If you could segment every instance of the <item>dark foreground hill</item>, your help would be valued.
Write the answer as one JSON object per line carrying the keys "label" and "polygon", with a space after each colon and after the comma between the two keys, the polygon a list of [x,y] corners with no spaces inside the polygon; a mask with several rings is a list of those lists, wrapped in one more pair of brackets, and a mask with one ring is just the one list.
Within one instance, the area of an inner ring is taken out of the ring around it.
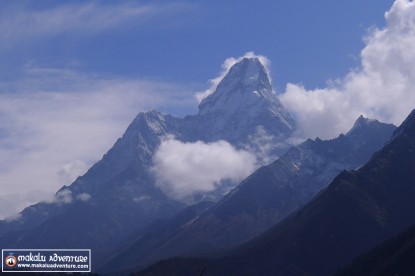
{"label": "dark foreground hill", "polygon": [[346,276],[350,275],[359,276],[394,275],[405,276],[410,276],[415,274],[415,226],[413,226],[399,235],[388,240],[366,253],[357,258],[350,264],[336,274],[336,276]]}

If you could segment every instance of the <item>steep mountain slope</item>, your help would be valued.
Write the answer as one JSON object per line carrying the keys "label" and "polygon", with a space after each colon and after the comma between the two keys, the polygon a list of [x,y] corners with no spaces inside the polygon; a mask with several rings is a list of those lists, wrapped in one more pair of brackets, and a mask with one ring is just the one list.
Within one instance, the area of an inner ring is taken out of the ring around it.
{"label": "steep mountain slope", "polygon": [[159,190],[154,184],[154,177],[149,169],[152,162],[152,154],[159,144],[159,136],[177,132],[176,119],[169,116],[164,116],[155,111],[139,114],[126,131],[122,138],[118,140],[109,152],[83,176],[79,178],[69,187],[63,187],[57,194],[55,203],[39,203],[22,211],[21,218],[11,223],[18,226],[6,234],[9,238],[6,244],[11,248],[91,248],[94,252],[94,257],[97,261],[126,235],[141,228],[159,218],[169,217],[185,207],[183,204],[170,199]]}
{"label": "steep mountain slope", "polygon": [[244,58],[230,69],[228,73],[218,86],[215,92],[201,102],[199,106],[199,113],[197,121],[201,123],[201,132],[205,139],[203,140],[213,140],[224,139],[229,141],[234,144],[239,144],[242,140],[237,136],[248,137],[256,132],[258,126],[260,126],[268,133],[274,136],[274,139],[281,142],[291,134],[295,127],[295,122],[279,101],[272,89],[268,75],[265,68],[257,58]]}
{"label": "steep mountain slope", "polygon": [[147,269],[142,274],[160,275],[168,269],[170,275],[193,268],[193,272],[200,273],[201,269],[207,268],[205,275],[329,275],[348,263],[354,258],[378,244],[408,228],[415,223],[415,200],[415,115],[415,109],[395,132],[391,140],[365,165],[357,171],[344,171],[336,177],[326,190],[310,203],[262,235],[236,249],[227,258],[212,260],[190,259],[165,261]]}
{"label": "steep mountain slope", "polygon": [[368,252],[360,256],[342,270],[335,274],[337,276],[345,276],[349,275],[362,276],[391,275],[410,276],[415,274],[415,264],[414,260],[415,254],[415,226],[412,227],[397,236],[390,239],[377,246]]}
{"label": "steep mountain slope", "polygon": [[[176,215],[171,218],[159,220],[151,224],[137,234],[136,232],[130,238],[125,240],[118,248],[114,250],[113,255],[108,257],[109,260],[116,259],[108,263],[105,267],[97,268],[97,270],[106,273],[113,272],[118,275],[123,274],[127,274],[134,271],[131,267],[130,263],[135,263],[137,259],[143,259],[154,248],[156,248],[172,238],[175,234],[198,218],[201,214],[214,205],[214,202],[202,202],[188,207],[181,211]],[[118,254],[122,251],[122,255]]]}
{"label": "steep mountain slope", "polygon": [[[259,127],[274,138],[274,142],[280,144],[294,131],[295,125],[289,114],[285,111],[272,91],[266,70],[257,58],[244,58],[233,66],[228,74],[218,86],[217,91],[204,100],[201,105],[199,114],[180,119],[154,111],[139,114],[130,125],[124,134],[100,161],[90,168],[86,174],[80,177],[69,186],[65,186],[57,192],[54,202],[36,204],[25,209],[19,218],[13,221],[0,221],[0,237],[4,242],[0,246],[4,248],[92,248],[94,266],[104,259],[118,243],[133,232],[139,231],[154,221],[173,216],[187,205],[168,197],[155,185],[156,180],[152,170],[154,153],[160,145],[161,139],[167,135],[173,135],[176,139],[186,142],[203,141],[207,142],[222,139],[232,143],[238,148],[246,146]],[[228,98],[233,101],[212,101],[219,94],[222,99]],[[246,110],[243,114],[239,111],[238,106]],[[263,94],[267,97],[247,96]],[[284,149],[278,148],[271,155]],[[235,93],[239,93],[242,97],[235,97]],[[209,108],[204,107],[210,101]]]}
{"label": "steep mountain slope", "polygon": [[[141,246],[146,240],[138,240],[107,265],[106,269],[118,269],[147,264],[165,258],[182,255],[204,254],[210,251],[244,242],[262,233],[294,211],[305,204],[322,189],[339,173],[343,170],[357,168],[367,162],[373,153],[380,148],[391,136],[396,127],[392,125],[360,117],[348,133],[332,140],[324,141],[319,139],[309,140],[302,144],[292,148],[283,156],[268,166],[262,167],[251,175],[221,201],[203,214],[196,220],[157,246],[152,248]],[[120,261],[127,253],[136,257],[131,259],[130,263],[124,262],[120,265]]]}

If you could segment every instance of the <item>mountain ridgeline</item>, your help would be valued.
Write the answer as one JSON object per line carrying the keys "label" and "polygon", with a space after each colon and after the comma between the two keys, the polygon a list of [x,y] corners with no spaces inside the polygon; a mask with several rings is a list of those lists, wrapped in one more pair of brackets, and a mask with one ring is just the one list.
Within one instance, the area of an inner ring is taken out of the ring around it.
{"label": "mountain ridgeline", "polygon": [[[143,270],[138,274],[149,275],[217,275],[329,275],[375,245],[415,224],[415,214],[407,211],[414,208],[415,111],[399,128],[360,116],[350,131],[331,140],[309,139],[295,147],[286,142],[296,133],[296,122],[284,108],[273,91],[267,70],[257,57],[244,57],[232,66],[213,92],[200,102],[198,114],[180,118],[154,111],[139,113],[124,133],[107,153],[82,176],[78,177],[73,183],[60,189],[52,202],[41,202],[25,209],[14,219],[0,221],[0,248],[91,248],[94,271],[121,274]],[[255,139],[258,135],[267,137],[267,156],[274,159],[258,169],[240,183],[226,183],[226,190],[218,182],[214,191],[199,192],[186,201],[172,198],[160,188],[154,169],[156,155],[166,137],[172,137],[182,143],[206,143],[226,141],[238,150],[249,150],[259,158],[258,143]]]}
{"label": "mountain ridgeline", "polygon": [[[199,107],[199,113],[182,119],[152,111],[138,114],[123,135],[105,155],[82,176],[75,180],[71,185],[62,187],[56,194],[55,202],[41,202],[23,210],[17,220],[0,221],[0,237],[8,237],[2,239],[1,248],[91,248],[94,253],[94,268],[106,258],[121,241],[159,219],[164,219],[175,215],[186,207],[184,203],[168,197],[158,187],[152,170],[154,154],[160,145],[162,138],[170,134],[182,142],[193,142],[197,141],[210,142],[220,140],[227,141],[237,148],[247,145],[259,127],[273,139],[272,143],[280,145],[295,131],[295,122],[281,104],[273,91],[265,68],[257,58],[244,58],[233,66],[217,88],[216,92],[204,99]],[[280,155],[286,150],[287,146],[275,147],[271,154]],[[222,194],[213,194],[208,199],[219,200]],[[203,194],[199,200],[204,200]]]}
{"label": "mountain ridgeline", "polygon": [[[144,270],[139,275],[161,275],[168,270],[170,275],[189,275],[203,271],[207,275],[331,275],[364,252],[409,228],[415,223],[415,200],[415,109],[396,131],[390,141],[361,168],[354,171],[344,171],[337,176],[325,190],[309,203],[263,234],[234,249],[221,258],[213,259],[174,259],[163,261]],[[398,238],[397,245],[392,243],[392,249],[410,241],[411,231]],[[386,263],[384,269],[380,268],[380,272],[392,272],[394,276],[393,263],[388,267]],[[376,264],[376,258],[388,258],[372,253],[372,264]],[[405,251],[400,255],[407,258],[411,251]],[[373,267],[367,270],[369,275],[377,269]],[[406,258],[406,268],[412,268]],[[354,271],[352,265],[349,272]],[[356,266],[363,265],[356,262]]]}
{"label": "mountain ridgeline", "polygon": [[[104,267],[103,271],[124,269],[147,265],[156,261],[176,256],[191,256],[208,254],[214,251],[244,242],[262,233],[308,202],[318,193],[329,184],[337,174],[346,169],[355,169],[361,166],[392,136],[395,126],[360,117],[348,133],[332,140],[310,139],[298,146],[292,147],[280,158],[271,164],[260,168],[245,180],[219,202],[189,223],[183,225],[180,230],[172,232],[167,240],[163,236],[149,248],[147,234],[139,232],[134,236],[141,237],[126,245],[124,250]],[[175,224],[177,219],[172,219],[170,223]],[[146,231],[152,233],[153,228]]]}

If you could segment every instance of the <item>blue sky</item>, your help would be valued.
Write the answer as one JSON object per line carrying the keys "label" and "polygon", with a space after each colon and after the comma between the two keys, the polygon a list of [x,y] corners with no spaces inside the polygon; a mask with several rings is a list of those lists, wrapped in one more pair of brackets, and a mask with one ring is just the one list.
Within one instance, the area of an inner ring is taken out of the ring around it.
{"label": "blue sky", "polygon": [[[171,82],[195,83],[201,86],[218,73],[220,64],[227,58],[232,56],[239,57],[250,50],[266,56],[271,60],[275,86],[279,92],[284,89],[287,82],[301,83],[311,88],[324,85],[326,80],[339,77],[360,63],[358,57],[363,44],[362,37],[370,27],[384,25],[383,13],[392,5],[392,0],[340,1],[321,0],[317,1],[183,1],[177,2],[167,1],[5,1],[0,2],[2,17],[0,66],[1,80],[12,80],[19,76],[24,66],[63,68],[100,74],[112,74],[133,77],[137,76],[161,79]],[[127,14],[131,9],[148,9],[137,13]]]}
{"label": "blue sky", "polygon": [[[28,204],[48,198],[62,185],[69,184],[102,156],[123,132],[138,112],[153,109],[180,116],[197,113],[196,93],[210,88],[210,80],[220,75],[222,62],[231,57],[238,58],[251,51],[270,59],[273,84],[282,102],[297,120],[300,127],[297,135],[299,139],[310,137],[332,138],[348,130],[360,114],[398,125],[415,105],[415,48],[415,3],[409,0],[293,1],[63,1],[24,1],[2,0],[0,6],[0,190],[0,218],[13,214]],[[5,187],[14,187],[13,192]]]}

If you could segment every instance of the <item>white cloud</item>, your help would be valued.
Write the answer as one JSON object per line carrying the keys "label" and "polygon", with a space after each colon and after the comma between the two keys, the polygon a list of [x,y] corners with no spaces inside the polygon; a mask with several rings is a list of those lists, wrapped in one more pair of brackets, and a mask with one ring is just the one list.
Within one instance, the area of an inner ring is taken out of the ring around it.
{"label": "white cloud", "polygon": [[0,37],[3,42],[11,44],[22,39],[52,35],[73,33],[71,34],[86,34],[97,33],[123,26],[128,26],[136,28],[146,23],[158,21],[153,20],[173,14],[179,14],[192,8],[192,5],[186,5],[182,3],[173,3],[161,5],[151,4],[145,5],[135,2],[115,2],[107,3],[92,1],[73,2],[64,4],[56,3],[45,8],[33,7],[26,3],[12,1],[12,2],[0,4]]}
{"label": "white cloud", "polygon": [[212,192],[220,186],[222,181],[229,180],[236,184],[253,172],[256,167],[256,157],[248,151],[235,149],[232,145],[225,141],[219,141],[212,143],[206,143],[199,141],[192,143],[186,143],[176,140],[171,137],[169,137],[162,142],[153,159],[154,163],[153,168],[157,178],[157,185],[169,196],[179,200],[183,200],[195,193],[202,192]]}
{"label": "white cloud", "polygon": [[49,197],[47,197],[40,201],[43,203],[50,204],[55,204],[59,205],[68,204],[72,203],[73,200],[72,191],[65,187],[65,188],[61,190]]}
{"label": "white cloud", "polygon": [[[46,200],[50,202],[54,195],[52,192],[46,192],[38,190],[28,190],[24,192],[14,193],[13,190],[14,187],[8,187],[10,188],[5,195],[0,194],[0,218],[6,218],[9,220],[14,220],[19,218],[18,212],[19,212],[25,207],[31,204]],[[2,185],[2,189],[6,188],[7,190],[7,185]]]}
{"label": "white cloud", "polygon": [[404,0],[396,0],[390,10],[385,13],[386,27],[382,29],[373,29],[365,39],[365,46],[361,53],[361,67],[350,72],[346,77],[341,80],[333,82],[327,88],[308,90],[300,85],[288,84],[285,93],[279,97],[285,107],[290,111],[294,113],[297,118],[301,131],[298,135],[305,137],[312,137],[331,138],[348,130],[359,115],[363,115],[399,125],[415,106],[415,89],[415,2]]}
{"label": "white cloud", "polygon": [[23,216],[19,213],[12,215],[5,218],[5,221],[9,222],[18,220]]}
{"label": "white cloud", "polygon": [[73,197],[72,198],[72,193],[70,190],[66,189],[63,190],[58,192],[55,196],[52,202],[53,203],[55,203],[59,205],[64,204],[68,204],[72,203]]}
{"label": "white cloud", "polygon": [[248,137],[248,143],[243,147],[248,151],[256,156],[258,166],[268,165],[279,157],[274,152],[279,148],[283,148],[287,145],[280,143],[278,143],[273,135],[269,134],[264,128],[263,126],[258,126],[255,133],[254,133]]}
{"label": "white cloud", "polygon": [[[194,105],[193,93],[185,87],[180,87],[163,82],[81,74],[73,71],[42,68],[28,68],[26,76],[14,83],[0,83],[0,198],[15,198],[7,201],[7,208],[0,204],[0,219],[29,205],[50,197],[63,185],[68,185],[78,176],[82,174],[106,152],[122,134],[138,112],[155,108],[162,109],[166,106],[184,109]],[[39,190],[36,196],[29,196],[30,190]]]}
{"label": "white cloud", "polygon": [[[0,218],[10,221],[19,219],[22,216],[18,213],[23,209],[28,206],[39,202],[51,204],[56,204],[60,205],[72,203],[73,199],[72,191],[65,189],[56,194],[54,193],[57,191],[52,191],[46,192],[42,190],[28,190],[24,192],[15,193],[11,192],[5,195],[0,194]],[[77,200],[85,202],[91,199],[90,195],[86,193],[81,193],[75,197]]]}
{"label": "white cloud", "polygon": [[91,199],[91,195],[87,193],[80,193],[82,194],[78,194],[76,197],[76,199],[84,202],[89,201]]}
{"label": "white cloud", "polygon": [[266,57],[261,55],[257,55],[253,52],[247,52],[244,56],[237,58],[231,57],[226,59],[222,65],[222,69],[221,72],[218,77],[217,77],[213,79],[209,80],[210,86],[207,90],[201,92],[197,92],[195,95],[196,98],[199,103],[204,99],[214,92],[215,92],[217,86],[224,78],[229,71],[232,66],[239,62],[244,58],[252,58],[257,57],[267,70],[269,78],[271,76],[270,71],[270,62]]}
{"label": "white cloud", "polygon": [[58,173],[59,179],[59,183],[70,184],[79,176],[84,174],[88,168],[88,165],[84,162],[80,160],[75,160],[62,166],[62,168]]}

